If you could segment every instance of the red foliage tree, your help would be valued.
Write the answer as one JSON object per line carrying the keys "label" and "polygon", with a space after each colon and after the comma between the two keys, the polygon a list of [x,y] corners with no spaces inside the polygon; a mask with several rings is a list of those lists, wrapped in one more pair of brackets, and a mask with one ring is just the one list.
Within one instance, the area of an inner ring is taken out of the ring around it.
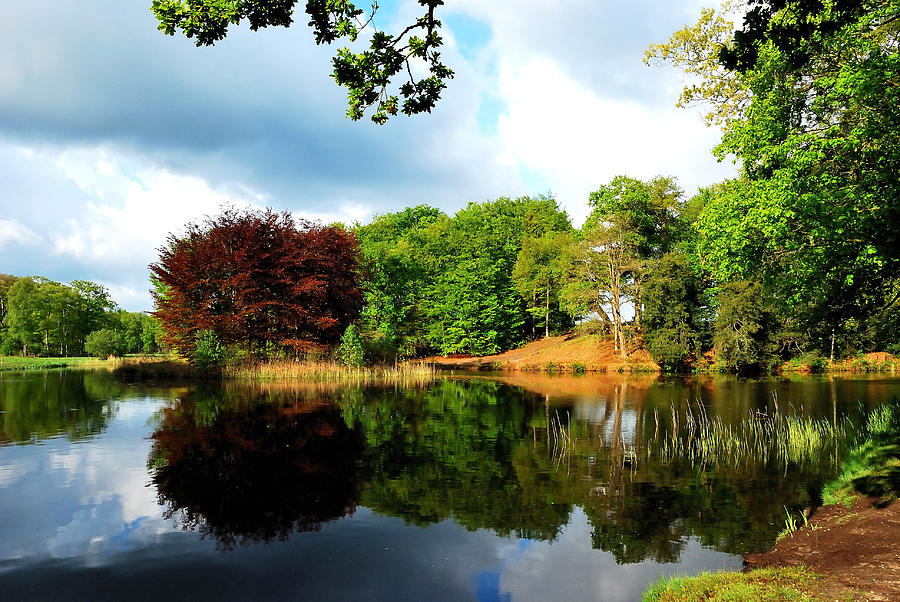
{"label": "red foliage tree", "polygon": [[290,214],[227,208],[219,216],[187,225],[184,235],[169,234],[166,245],[159,249],[159,261],[149,266],[158,288],[153,294],[157,309],[154,313],[161,321],[169,344],[184,353],[192,349],[198,332],[208,330],[215,332],[222,343],[241,346],[257,356],[265,355],[272,345],[300,350],[312,345],[335,342],[349,323],[358,317],[362,303],[358,274],[358,245],[354,235],[335,227],[326,227],[304,221],[296,223]]}

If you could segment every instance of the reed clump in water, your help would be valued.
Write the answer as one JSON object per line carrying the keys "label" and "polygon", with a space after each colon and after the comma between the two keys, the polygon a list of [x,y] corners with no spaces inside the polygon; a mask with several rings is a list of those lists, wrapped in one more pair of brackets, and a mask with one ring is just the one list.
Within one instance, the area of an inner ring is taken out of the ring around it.
{"label": "reed clump in water", "polygon": [[299,380],[352,383],[385,382],[401,384],[411,384],[433,381],[436,377],[436,371],[432,364],[421,362],[406,362],[393,365],[382,365],[363,367],[350,367],[331,362],[299,361],[278,361],[228,366],[223,370],[223,375],[227,378],[274,381],[282,381]]}
{"label": "reed clump in water", "polygon": [[701,402],[694,408],[689,407],[682,415],[672,406],[672,433],[655,433],[654,440],[647,448],[648,456],[655,452],[666,462],[682,459],[701,466],[717,466],[722,465],[736,467],[752,464],[783,467],[818,463],[821,459],[832,457],[835,450],[856,435],[856,431],[847,419],[835,421],[776,413],[749,412],[745,419],[736,424],[728,424],[720,417],[710,418]]}

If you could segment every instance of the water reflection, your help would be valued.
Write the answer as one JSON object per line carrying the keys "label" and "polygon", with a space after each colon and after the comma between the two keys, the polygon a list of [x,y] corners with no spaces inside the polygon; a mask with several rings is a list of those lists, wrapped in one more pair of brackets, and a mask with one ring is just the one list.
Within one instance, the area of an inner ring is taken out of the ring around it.
{"label": "water reflection", "polygon": [[114,414],[116,408],[113,400],[122,388],[107,375],[88,371],[48,371],[37,377],[24,378],[17,374],[0,374],[0,444],[33,442],[50,437],[65,436],[72,440],[82,440],[103,431]]}
{"label": "water reflection", "polygon": [[148,463],[160,503],[166,507],[165,518],[174,518],[183,529],[197,530],[213,537],[226,549],[238,544],[286,539],[291,533],[318,530],[321,524],[353,513],[356,507],[360,480],[357,474],[363,447],[362,435],[346,425],[338,408],[322,400],[295,400],[291,403],[273,403],[262,396],[244,397],[223,396],[222,391],[197,390],[162,410]]}
{"label": "water reflection", "polygon": [[[336,385],[266,385],[148,389],[120,384],[101,372],[61,371],[0,378],[0,441],[7,444],[0,465],[0,516],[60,516],[59,522],[42,524],[40,541],[68,541],[66,550],[115,549],[114,540],[140,547],[139,539],[172,535],[171,525],[206,535],[222,549],[259,548],[239,544],[299,539],[289,536],[372,517],[422,527],[459,525],[468,531],[545,550],[575,536],[574,519],[583,545],[606,552],[604,563],[683,563],[697,545],[731,554],[764,549],[783,526],[784,506],[798,508],[811,504],[839,458],[774,467],[751,457],[740,463],[698,467],[645,453],[672,427],[670,407],[683,414],[688,400],[703,399],[707,411],[728,421],[741,420],[750,410],[770,411],[773,389],[784,412],[802,412],[826,419],[859,418],[864,411],[900,391],[897,380],[811,379],[797,382],[714,379],[660,379],[652,375],[602,375],[571,378],[528,375],[446,380],[415,388],[347,387]],[[20,520],[0,519],[4,536],[29,537]],[[125,449],[139,450],[139,465],[115,468]],[[108,516],[99,537],[96,515]],[[7,558],[14,558],[19,544],[11,542]],[[26,549],[42,546],[35,538]]]}
{"label": "water reflection", "polygon": [[[590,523],[592,547],[609,552],[618,563],[677,562],[691,537],[722,552],[739,553],[766,548],[782,526],[783,505],[799,507],[811,504],[832,466],[789,466],[776,472],[749,457],[740,467],[696,468],[684,462],[661,462],[643,452],[660,429],[670,429],[644,387],[620,380],[608,389],[592,389],[590,420],[577,401],[523,389],[490,379],[438,381],[428,388],[340,388],[330,391],[280,386],[193,391],[161,412],[149,461],[160,502],[182,527],[214,536],[222,546],[286,538],[292,532],[315,530],[324,522],[350,514],[360,505],[422,527],[450,519],[469,530],[488,529],[502,537],[546,541],[556,540],[578,507]],[[562,444],[560,429],[566,432],[569,442]]]}

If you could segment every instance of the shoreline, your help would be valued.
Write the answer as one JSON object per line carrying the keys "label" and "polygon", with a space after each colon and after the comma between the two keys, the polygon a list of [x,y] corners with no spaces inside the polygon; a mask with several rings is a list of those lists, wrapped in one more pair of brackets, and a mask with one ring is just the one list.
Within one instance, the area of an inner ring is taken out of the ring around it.
{"label": "shoreline", "polygon": [[762,568],[804,567],[807,571],[820,575],[815,588],[825,599],[842,599],[893,600],[900,599],[900,503],[894,501],[879,509],[878,499],[859,497],[848,507],[842,504],[819,507],[808,519],[808,524],[784,537],[769,552],[744,555],[745,572]]}

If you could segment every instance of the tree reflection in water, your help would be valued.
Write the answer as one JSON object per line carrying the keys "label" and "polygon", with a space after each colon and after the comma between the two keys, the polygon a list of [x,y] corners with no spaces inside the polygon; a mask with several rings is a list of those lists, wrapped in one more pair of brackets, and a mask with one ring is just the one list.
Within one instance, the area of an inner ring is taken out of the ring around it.
{"label": "tree reflection in water", "polygon": [[[228,386],[205,393],[196,389],[161,411],[149,461],[160,502],[181,526],[213,536],[226,549],[241,543],[284,539],[293,532],[315,530],[324,522],[353,513],[357,504],[421,527],[450,519],[470,530],[489,529],[501,536],[553,541],[560,536],[575,507],[582,508],[591,525],[593,547],[608,551],[618,563],[678,561],[689,537],[723,552],[738,553],[766,548],[780,528],[783,505],[802,506],[810,504],[809,491],[819,489],[825,467],[806,466],[774,471],[750,458],[740,467],[695,467],[685,462],[659,462],[659,453],[646,454],[656,441],[656,433],[671,431],[671,424],[654,409],[669,407],[648,399],[649,384],[625,380],[594,384],[585,403],[490,380],[442,380],[421,388],[337,387],[327,390]],[[564,429],[569,439],[562,449],[552,429]]]}
{"label": "tree reflection in water", "polygon": [[224,400],[222,390],[216,396],[196,391],[164,409],[156,431],[149,461],[160,504],[166,506],[166,517],[175,519],[182,529],[193,530],[215,537],[219,546],[229,550],[233,545],[286,539],[291,533],[318,530],[321,523],[354,513],[358,497],[357,471],[363,446],[362,435],[346,426],[339,409],[328,403],[306,400],[284,405],[270,402],[262,397],[243,401]]}

